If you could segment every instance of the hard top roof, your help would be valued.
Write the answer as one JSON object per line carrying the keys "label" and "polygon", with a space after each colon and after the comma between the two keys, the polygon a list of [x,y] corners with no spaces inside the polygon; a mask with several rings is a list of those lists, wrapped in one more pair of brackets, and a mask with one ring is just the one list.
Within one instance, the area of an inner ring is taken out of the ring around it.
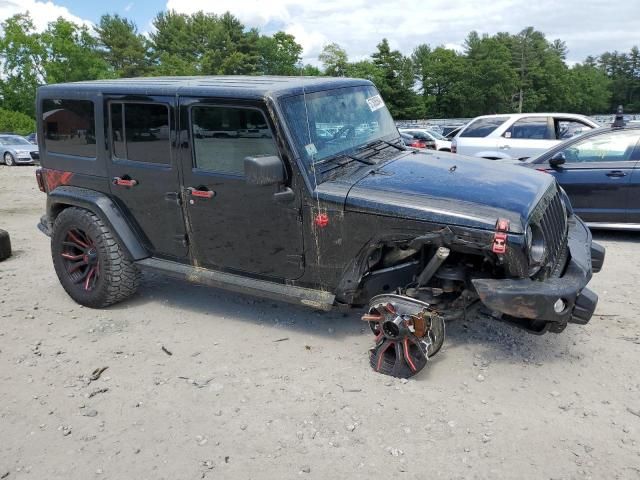
{"label": "hard top roof", "polygon": [[99,93],[157,95],[213,96],[239,98],[250,98],[279,97],[303,93],[303,85],[305,93],[361,85],[373,85],[369,80],[348,78],[320,77],[250,76],[176,76],[174,77],[144,77],[120,79],[86,81],[46,85],[39,88],[39,94],[49,97],[62,94],[84,94]]}

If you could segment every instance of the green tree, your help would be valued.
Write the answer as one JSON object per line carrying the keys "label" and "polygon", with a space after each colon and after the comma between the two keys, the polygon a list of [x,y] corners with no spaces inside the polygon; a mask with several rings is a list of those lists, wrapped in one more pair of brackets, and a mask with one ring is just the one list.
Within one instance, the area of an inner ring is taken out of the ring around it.
{"label": "green tree", "polygon": [[465,116],[474,116],[484,114],[508,112],[512,112],[512,100],[518,85],[518,77],[511,64],[512,56],[510,49],[504,42],[497,38],[485,35],[481,37],[475,32],[471,32],[467,38],[465,45],[467,61],[467,71],[465,77],[464,87],[466,103]]}
{"label": "green tree", "polygon": [[574,112],[590,115],[600,113],[607,112],[610,107],[610,102],[611,94],[610,85],[611,81],[603,71],[592,65],[586,64],[578,64],[569,70],[569,82],[571,94],[567,103],[567,111]]}
{"label": "green tree", "polygon": [[23,113],[7,110],[0,108],[0,131],[5,132],[12,132],[21,135],[26,135],[35,131],[35,121],[29,116]]}
{"label": "green tree", "polygon": [[102,50],[104,59],[117,77],[131,77],[142,76],[150,72],[149,48],[148,41],[144,35],[139,34],[135,23],[116,14],[114,15],[103,15],[100,19],[99,25],[95,29],[98,36],[99,46]]}
{"label": "green tree", "polygon": [[1,24],[2,30],[0,37],[0,61],[2,76],[0,83],[0,93],[2,97],[2,105],[5,109],[21,112],[30,116],[34,116],[35,91],[38,85],[46,81],[46,74],[43,68],[43,59],[45,52],[40,35],[36,31],[33,22],[28,14],[13,15]]}
{"label": "green tree", "polygon": [[299,74],[299,69],[296,65],[301,61],[302,46],[295,41],[295,37],[289,34],[280,31],[271,36],[261,36],[259,42],[259,48],[261,59],[260,72],[267,75],[295,75]]}
{"label": "green tree", "polygon": [[426,110],[428,117],[457,117],[465,115],[465,77],[468,67],[466,58],[453,50],[442,47],[438,47],[433,50],[427,45],[419,45],[414,51],[412,57]]}
{"label": "green tree", "polygon": [[97,39],[92,36],[87,26],[80,26],[61,17],[50,23],[41,36],[41,41],[45,51],[43,63],[47,83],[54,83],[96,79],[110,76],[108,66],[98,50]]}
{"label": "green tree", "polygon": [[109,76],[109,69],[97,47],[97,41],[86,26],[80,26],[62,18],[50,23],[44,32],[37,33],[29,14],[18,14],[2,22],[2,33],[0,37],[0,64],[2,68],[2,79],[0,85],[3,107],[9,110],[21,112],[30,116],[34,115],[35,93],[38,84],[97,79]]}
{"label": "green tree", "polygon": [[341,77],[346,76],[346,73],[348,65],[348,57],[346,51],[341,46],[336,43],[331,43],[324,46],[323,49],[318,58],[323,65],[325,74],[329,76]]}
{"label": "green tree", "polygon": [[228,12],[220,16],[199,11],[191,15],[179,14],[174,11],[159,12],[152,22],[156,30],[151,35],[152,46],[156,56],[155,74],[188,75],[200,74],[209,75],[254,74],[258,72],[260,57],[258,44],[260,37],[256,29],[245,30],[244,25],[235,17]]}
{"label": "green tree", "polygon": [[372,56],[373,64],[379,72],[376,84],[393,116],[400,119],[413,119],[423,117],[424,109],[414,88],[415,78],[413,64],[410,58],[404,57],[397,49],[392,51],[386,38],[377,45],[377,50]]}

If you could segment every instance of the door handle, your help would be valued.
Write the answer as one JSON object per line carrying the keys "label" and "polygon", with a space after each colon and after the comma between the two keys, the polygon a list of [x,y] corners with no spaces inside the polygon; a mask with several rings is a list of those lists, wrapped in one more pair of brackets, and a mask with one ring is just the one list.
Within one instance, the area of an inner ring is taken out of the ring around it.
{"label": "door handle", "polygon": [[190,195],[194,197],[206,199],[210,199],[214,197],[215,196],[215,192],[210,190],[205,190],[199,189],[192,187],[188,187],[187,191]]}
{"label": "door handle", "polygon": [[626,173],[620,170],[613,170],[606,173],[606,176],[616,178],[626,177]]}
{"label": "door handle", "polygon": [[510,145],[503,145],[498,148],[502,150],[506,150],[510,149]]}
{"label": "door handle", "polygon": [[138,185],[138,181],[127,177],[128,176],[123,176],[125,177],[114,177],[112,183],[115,185],[119,186],[130,187],[128,188]]}

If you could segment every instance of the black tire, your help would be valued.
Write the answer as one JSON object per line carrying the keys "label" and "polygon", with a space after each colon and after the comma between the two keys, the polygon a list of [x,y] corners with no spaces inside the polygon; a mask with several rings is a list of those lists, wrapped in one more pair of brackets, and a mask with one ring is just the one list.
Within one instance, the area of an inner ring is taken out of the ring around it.
{"label": "black tire", "polygon": [[71,207],[62,211],[55,220],[52,231],[51,244],[52,257],[55,270],[64,289],[75,302],[91,308],[102,308],[124,300],[134,294],[139,284],[140,274],[138,270],[122,249],[108,228],[99,217],[90,211],[75,207]]}
{"label": "black tire", "polygon": [[10,238],[9,233],[3,230],[0,230],[0,262],[10,257],[12,253]]}
{"label": "black tire", "polygon": [[10,166],[15,166],[15,160],[13,156],[10,152],[6,152],[3,157],[5,165]]}

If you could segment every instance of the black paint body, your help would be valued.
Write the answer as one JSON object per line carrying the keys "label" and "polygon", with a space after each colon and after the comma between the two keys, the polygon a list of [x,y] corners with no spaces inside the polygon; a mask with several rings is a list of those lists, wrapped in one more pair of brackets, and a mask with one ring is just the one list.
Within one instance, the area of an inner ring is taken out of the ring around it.
{"label": "black paint body", "polygon": [[[95,104],[97,158],[88,160],[48,152],[42,120],[37,124],[42,168],[74,173],[66,184],[48,191],[48,210],[41,227],[45,231],[64,207],[74,205],[93,210],[110,225],[132,258],[144,264],[145,259],[164,259],[168,269],[216,272],[329,293],[337,304],[361,304],[374,294],[406,286],[420,272],[433,248],[445,245],[457,254],[456,261],[468,271],[459,288],[478,299],[473,282],[484,277],[500,283],[492,287],[482,284],[483,291],[508,288],[510,281],[535,283],[544,290],[549,271],[530,278],[525,232],[537,212],[559,194],[553,177],[517,167],[500,165],[441,152],[417,152],[389,146],[395,153],[374,165],[353,162],[317,186],[302,164],[278,105],[280,97],[325,90],[372,84],[366,80],[266,77],[181,77],[88,82],[43,86],[38,91],[38,117],[42,119],[42,102],[46,99],[88,99]],[[229,105],[259,110],[266,118],[287,175],[282,185],[248,185],[242,176],[214,173],[196,168],[192,151],[194,145],[190,123],[191,108],[200,105]],[[166,105],[170,113],[170,146],[159,163],[144,164],[115,159],[110,140],[109,102],[155,102]],[[579,259],[579,274],[567,300],[572,303],[561,316],[548,313],[552,283],[545,294],[526,295],[526,288],[515,302],[540,303],[540,309],[519,310],[522,316],[567,324],[575,301],[591,277],[591,237],[580,220],[572,216],[569,204],[562,203],[562,214],[572,219],[557,236],[559,248],[567,248],[567,225],[579,239],[568,256]],[[509,220],[508,254],[500,257],[491,251],[497,219]],[[392,263],[392,273],[386,274],[385,256],[408,250],[414,254]],[[113,178],[137,181],[134,187],[115,185]],[[316,222],[319,214],[325,215],[329,223],[320,227]],[[194,191],[211,193],[209,198],[194,195]],[[493,309],[500,312],[499,302],[492,302]],[[501,313],[511,315],[513,310],[503,308]],[[399,143],[399,136],[386,141]]]}

